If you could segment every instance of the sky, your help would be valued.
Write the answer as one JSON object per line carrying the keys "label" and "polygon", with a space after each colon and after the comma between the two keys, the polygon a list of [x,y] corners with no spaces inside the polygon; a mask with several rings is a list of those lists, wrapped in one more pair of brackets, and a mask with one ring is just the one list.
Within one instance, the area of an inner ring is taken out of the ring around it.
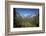
{"label": "sky", "polygon": [[38,14],[39,10],[40,9],[30,8],[16,8],[16,12],[17,12],[21,15],[25,16],[25,17],[30,15],[34,15],[36,11]]}

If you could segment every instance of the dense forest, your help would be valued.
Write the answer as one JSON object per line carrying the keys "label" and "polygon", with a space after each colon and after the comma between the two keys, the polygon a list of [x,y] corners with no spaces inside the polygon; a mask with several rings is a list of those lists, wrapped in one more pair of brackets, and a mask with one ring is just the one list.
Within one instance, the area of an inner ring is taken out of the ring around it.
{"label": "dense forest", "polygon": [[14,17],[13,21],[15,22],[13,24],[15,25],[13,26],[14,28],[19,27],[39,27],[39,13],[35,12],[37,13],[35,13],[36,15],[32,17],[30,15],[26,17],[23,16],[23,17],[17,12],[16,11],[14,7],[13,11],[14,9],[13,13],[14,11],[13,15],[14,14],[13,18]]}

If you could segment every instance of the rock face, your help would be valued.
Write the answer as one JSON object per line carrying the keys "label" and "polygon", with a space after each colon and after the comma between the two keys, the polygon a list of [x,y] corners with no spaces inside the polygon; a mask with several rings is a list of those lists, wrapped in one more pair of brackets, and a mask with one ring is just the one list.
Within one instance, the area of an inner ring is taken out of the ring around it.
{"label": "rock face", "polygon": [[20,14],[16,12],[16,17],[20,17]]}
{"label": "rock face", "polygon": [[24,15],[20,15],[20,14],[16,12],[16,17],[20,17],[24,19],[25,18],[31,18],[35,16],[36,16],[36,14],[27,16],[25,17]]}
{"label": "rock face", "polygon": [[30,19],[35,16],[37,15],[30,15],[26,17],[26,18]]}

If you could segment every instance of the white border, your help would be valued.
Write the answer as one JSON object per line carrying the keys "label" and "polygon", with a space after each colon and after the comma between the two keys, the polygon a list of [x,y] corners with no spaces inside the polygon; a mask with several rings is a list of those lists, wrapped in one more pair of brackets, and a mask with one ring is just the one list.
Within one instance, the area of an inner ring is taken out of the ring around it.
{"label": "white border", "polygon": [[[30,5],[32,6],[22,5],[10,5],[10,32],[22,31],[33,31],[38,30],[42,30],[42,6],[34,6]],[[39,27],[33,27],[21,28],[13,28],[13,8],[35,8],[39,9]]]}

